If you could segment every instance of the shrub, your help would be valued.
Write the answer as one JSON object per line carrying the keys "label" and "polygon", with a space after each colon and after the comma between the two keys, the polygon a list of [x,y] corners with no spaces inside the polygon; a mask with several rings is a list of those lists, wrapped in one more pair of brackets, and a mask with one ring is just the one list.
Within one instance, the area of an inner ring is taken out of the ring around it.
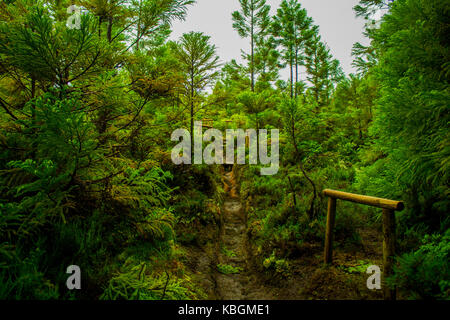
{"label": "shrub", "polygon": [[242,270],[242,268],[240,267],[234,267],[230,265],[224,264],[218,264],[217,267],[218,271],[223,274],[237,274],[241,272]]}
{"label": "shrub", "polygon": [[267,270],[272,270],[277,274],[286,277],[290,275],[290,266],[288,261],[284,259],[279,259],[275,256],[275,252],[272,252],[272,253],[270,257],[265,259],[263,263],[264,268]]}
{"label": "shrub", "polygon": [[435,298],[440,299],[450,299],[450,229],[443,235],[436,234],[431,236],[425,236],[423,243],[418,250],[405,254],[398,258],[398,266],[394,268],[394,275],[387,280],[390,285],[395,285],[409,292],[409,298],[416,299],[422,298],[423,299]]}
{"label": "shrub", "polygon": [[148,270],[148,265],[143,262],[137,265],[131,262],[122,272],[117,273],[110,281],[100,298],[103,300],[177,300],[190,300],[204,297],[202,292],[197,288],[195,288],[189,277],[180,278],[166,272],[165,274],[156,274]]}

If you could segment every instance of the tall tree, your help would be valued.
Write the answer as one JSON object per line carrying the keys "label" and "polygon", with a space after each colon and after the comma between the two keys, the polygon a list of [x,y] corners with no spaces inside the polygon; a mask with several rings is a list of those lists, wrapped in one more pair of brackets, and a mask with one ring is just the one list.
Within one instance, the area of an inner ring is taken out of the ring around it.
{"label": "tall tree", "polygon": [[290,75],[290,86],[291,98],[297,97],[298,93],[297,84],[299,81],[299,66],[304,65],[304,55],[306,44],[317,31],[317,27],[312,26],[312,19],[308,17],[306,11],[297,0],[283,0],[273,20],[272,31],[282,49],[283,54],[282,57],[286,64],[289,65]]}
{"label": "tall tree", "polygon": [[217,69],[219,66],[219,58],[216,54],[216,46],[210,43],[210,37],[200,32],[190,32],[183,35],[178,43],[173,43],[172,47],[181,64],[185,77],[185,94],[190,110],[190,129],[191,135],[193,135],[194,121],[196,100],[201,92],[215,79],[218,74]]}
{"label": "tall tree", "polygon": [[364,17],[367,21],[373,14],[373,13],[381,9],[385,9],[383,10],[389,9],[390,5],[395,1],[393,0],[360,0],[358,4],[353,7],[355,8],[353,8],[355,12],[358,17]]}
{"label": "tall tree", "polygon": [[[411,206],[408,210],[410,220],[404,222],[408,224],[418,220],[436,229],[449,224],[444,222],[444,215],[449,214],[444,205],[447,195],[443,190],[448,189],[449,173],[449,137],[448,133],[449,111],[449,62],[450,53],[448,37],[448,7],[446,1],[436,0],[423,1],[419,0],[399,1],[393,3],[390,12],[384,16],[380,29],[373,32],[373,45],[379,61],[373,72],[380,84],[379,97],[376,101],[373,124],[371,130],[375,140],[374,148],[383,156],[362,173],[372,182],[366,186],[370,192],[384,196],[410,199]],[[396,178],[390,189],[386,189],[387,179],[381,179],[375,183],[371,180],[373,175],[381,177],[395,176]]]}
{"label": "tall tree", "polygon": [[[394,2],[393,0],[360,0],[358,4],[353,8],[357,17],[362,17],[366,22],[365,29],[363,33],[366,37],[373,38],[373,34],[379,27],[382,17]],[[373,67],[377,64],[377,59],[374,47],[371,45],[366,46],[358,42],[353,45],[352,54],[354,60],[352,64],[361,74],[366,74]]]}
{"label": "tall tree", "polygon": [[266,33],[270,23],[270,19],[269,15],[270,7],[266,4],[266,0],[239,0],[241,6],[241,10],[232,13],[233,27],[241,37],[245,38],[250,37],[250,42],[251,50],[249,60],[249,66],[251,78],[251,90],[254,91],[255,87],[255,49],[257,37]]}
{"label": "tall tree", "polygon": [[[149,128],[161,136],[161,130],[154,130],[150,124],[155,108],[145,108],[150,104],[154,107],[164,98],[160,93],[170,93],[176,73],[170,54],[166,59],[162,52],[144,54],[130,51],[134,36],[128,34],[127,24],[134,21],[128,14],[130,1],[90,1],[97,5],[116,4],[114,13],[102,11],[100,7],[92,6],[82,16],[80,29],[67,29],[67,7],[75,1],[42,1],[17,0],[0,2],[0,248],[2,275],[8,287],[0,293],[1,299],[8,297],[39,299],[84,297],[86,293],[65,293],[57,289],[60,283],[59,269],[77,254],[80,267],[94,276],[100,270],[105,270],[119,250],[104,250],[100,258],[91,259],[88,248],[95,242],[70,241],[70,245],[60,237],[63,233],[77,231],[80,235],[89,233],[90,227],[107,219],[109,227],[96,230],[97,239],[112,239],[120,234],[117,243],[133,243],[141,238],[169,240],[174,216],[165,209],[169,194],[162,180],[158,162],[149,153],[158,148]],[[32,262],[34,271],[24,268],[28,257],[39,250],[49,259],[37,259]],[[95,281],[93,276],[89,286],[99,293],[109,280]],[[108,19],[99,24],[99,14],[107,13]],[[140,65],[141,74],[132,68]],[[33,279],[20,284],[18,279]]]}
{"label": "tall tree", "polygon": [[274,37],[268,33],[269,34],[264,34],[257,37],[254,58],[254,63],[255,73],[259,74],[256,85],[257,87],[259,82],[261,89],[266,89],[270,86],[270,82],[278,79],[279,75],[279,69],[281,68],[280,61],[280,54],[277,49],[277,45]]}
{"label": "tall tree", "polygon": [[336,83],[343,79],[344,75],[338,60],[332,58],[329,48],[321,40],[320,36],[317,33],[307,44],[305,52],[306,53],[305,62],[306,70],[308,75],[307,78],[312,86],[310,89],[313,99],[318,106],[328,104],[332,91]]}

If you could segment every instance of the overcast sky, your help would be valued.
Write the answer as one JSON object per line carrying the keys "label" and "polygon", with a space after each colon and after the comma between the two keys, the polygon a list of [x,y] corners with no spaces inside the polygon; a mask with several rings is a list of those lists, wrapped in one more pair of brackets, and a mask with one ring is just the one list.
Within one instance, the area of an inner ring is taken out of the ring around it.
{"label": "overcast sky", "polygon": [[[185,21],[174,21],[173,30],[170,40],[178,40],[183,33],[191,31],[200,31],[210,36],[212,41],[217,47],[217,52],[223,63],[235,59],[242,63],[241,49],[249,52],[249,39],[242,39],[232,27],[232,12],[239,9],[239,0],[197,0],[197,3],[189,7]],[[327,43],[333,56],[339,60],[345,73],[348,74],[356,71],[351,65],[352,60],[351,51],[353,44],[357,42],[368,43],[362,34],[364,23],[363,19],[355,17],[352,7],[357,4],[359,0],[300,0],[301,5],[307,10],[308,14],[320,28],[320,32],[323,41]],[[271,7],[271,15],[275,14],[282,0],[266,0]],[[282,72],[281,76],[287,81],[288,72]]]}

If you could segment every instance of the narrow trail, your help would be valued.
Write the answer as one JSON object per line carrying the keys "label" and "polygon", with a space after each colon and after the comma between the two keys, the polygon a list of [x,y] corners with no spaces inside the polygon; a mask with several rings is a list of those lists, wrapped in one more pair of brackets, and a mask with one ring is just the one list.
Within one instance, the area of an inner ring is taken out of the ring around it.
{"label": "narrow trail", "polygon": [[249,254],[247,238],[245,213],[239,198],[237,185],[232,172],[226,172],[224,176],[225,190],[227,193],[227,197],[224,203],[222,213],[222,226],[220,234],[218,250],[218,263],[223,267],[227,267],[232,270],[230,273],[221,271],[216,274],[216,290],[217,294],[221,299],[228,300],[255,299],[253,300],[271,299],[275,298],[270,289],[263,286],[262,281],[258,278],[258,274],[252,271]]}
{"label": "narrow trail", "polygon": [[253,254],[251,241],[248,239],[246,215],[239,194],[239,186],[236,178],[232,172],[224,172],[223,179],[226,198],[222,207],[219,229],[216,224],[205,226],[201,233],[201,244],[185,247],[188,267],[193,273],[194,280],[204,291],[209,299],[228,300],[266,300],[349,299],[382,299],[381,291],[368,290],[366,286],[367,277],[365,273],[349,274],[346,269],[357,266],[361,260],[370,261],[378,265],[382,263],[382,258],[380,246],[381,241],[379,231],[370,229],[361,231],[362,245],[351,248],[335,248],[334,265],[323,268],[323,249],[321,245],[316,243],[305,243],[289,260],[290,269],[288,278],[281,278],[275,274],[265,274],[254,264],[258,262],[258,258]]}

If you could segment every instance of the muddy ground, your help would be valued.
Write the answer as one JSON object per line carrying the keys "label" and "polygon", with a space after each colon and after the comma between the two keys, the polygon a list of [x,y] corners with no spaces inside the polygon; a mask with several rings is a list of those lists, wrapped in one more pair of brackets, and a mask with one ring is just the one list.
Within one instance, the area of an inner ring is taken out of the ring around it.
{"label": "muddy ground", "polygon": [[292,300],[329,299],[382,299],[382,292],[378,290],[368,290],[366,284],[368,275],[363,272],[356,272],[351,269],[359,266],[362,261],[370,261],[381,265],[382,258],[381,235],[377,230],[367,229],[359,230],[361,237],[361,246],[356,248],[335,248],[334,259],[332,266],[323,266],[323,247],[319,244],[305,244],[305,250],[300,256],[290,260],[290,276],[283,278],[277,277],[267,272],[262,271],[254,254],[252,244],[247,235],[247,225],[246,216],[239,195],[238,183],[232,172],[224,172],[223,178],[225,191],[227,195],[222,208],[219,226],[205,226],[201,233],[200,240],[195,244],[184,247],[186,259],[185,264],[193,275],[193,281],[202,288],[208,299],[231,300],[271,300],[275,299]]}

